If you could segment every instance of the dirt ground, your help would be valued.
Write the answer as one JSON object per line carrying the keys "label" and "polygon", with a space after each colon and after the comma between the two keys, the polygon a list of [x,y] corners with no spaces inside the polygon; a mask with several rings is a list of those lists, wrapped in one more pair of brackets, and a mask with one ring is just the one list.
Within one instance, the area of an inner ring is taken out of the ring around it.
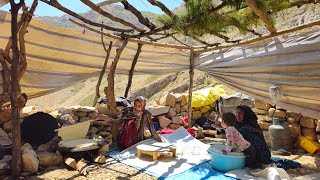
{"label": "dirt ground", "polygon": [[[26,175],[20,178],[22,179],[33,180],[38,180],[42,179],[49,180],[69,180],[73,179],[78,180],[83,180],[87,179],[91,180],[118,179],[148,180],[157,179],[157,178],[142,172],[134,168],[118,162],[108,156],[107,163],[101,165],[95,164],[88,166],[88,175],[80,175],[77,170],[72,170],[65,165],[57,167],[50,167],[42,170],[36,174],[32,175]],[[320,154],[316,155],[311,155],[299,152],[301,154],[289,155],[291,156],[272,155],[274,157],[279,157],[288,159],[296,161],[302,164],[301,168],[287,170],[288,174],[292,177],[302,176],[303,175],[315,173],[320,173]],[[213,144],[218,143],[223,141],[222,139],[214,138],[207,138],[200,140],[207,144]],[[0,178],[3,179],[11,179],[9,178]]]}

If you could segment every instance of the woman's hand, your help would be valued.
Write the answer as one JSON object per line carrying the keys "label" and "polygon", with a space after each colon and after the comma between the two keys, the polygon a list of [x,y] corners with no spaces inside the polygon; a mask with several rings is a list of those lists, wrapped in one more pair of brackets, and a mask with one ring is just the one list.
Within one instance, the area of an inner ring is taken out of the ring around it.
{"label": "woman's hand", "polygon": [[101,115],[103,114],[99,115],[98,115],[93,118],[93,120],[99,120],[110,121],[111,118],[106,115]]}

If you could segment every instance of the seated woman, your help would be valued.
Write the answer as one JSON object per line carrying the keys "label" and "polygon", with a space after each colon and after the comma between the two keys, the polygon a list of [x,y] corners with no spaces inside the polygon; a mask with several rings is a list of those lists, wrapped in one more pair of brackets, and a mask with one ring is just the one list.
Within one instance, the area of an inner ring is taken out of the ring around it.
{"label": "seated woman", "polygon": [[103,120],[110,123],[118,123],[118,138],[117,136],[118,144],[118,149],[121,150],[125,149],[145,139],[144,134],[144,128],[147,127],[155,140],[162,142],[159,136],[155,130],[152,125],[151,117],[151,113],[145,109],[146,101],[144,97],[140,96],[134,100],[134,107],[126,108],[119,118],[115,119],[111,119],[111,118],[105,115],[99,115],[94,118],[96,120]]}
{"label": "seated woman", "polygon": [[232,152],[230,151],[237,152],[242,152],[246,153],[246,151],[250,146],[250,142],[246,141],[243,137],[234,126],[235,125],[237,121],[236,117],[233,113],[229,112],[230,113],[223,113],[221,119],[222,119],[221,124],[221,126],[225,129],[226,135],[226,149],[221,152],[226,155],[226,154]]}
{"label": "seated woman", "polygon": [[251,146],[245,151],[250,151],[245,153],[246,155],[246,166],[253,168],[264,167],[268,167],[271,163],[271,156],[270,151],[265,141],[262,130],[258,124],[256,115],[249,106],[243,105],[236,107],[236,112],[237,122],[235,125],[236,129],[241,133],[245,140],[246,140],[251,143]]}

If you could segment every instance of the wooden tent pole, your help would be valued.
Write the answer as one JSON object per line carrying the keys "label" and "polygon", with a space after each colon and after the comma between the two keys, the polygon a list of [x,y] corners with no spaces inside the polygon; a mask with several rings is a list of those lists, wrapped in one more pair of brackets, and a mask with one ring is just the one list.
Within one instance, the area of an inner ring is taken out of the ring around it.
{"label": "wooden tent pole", "polygon": [[[108,80],[107,97],[107,103],[108,115],[112,117],[112,118],[116,118],[117,117],[117,113],[115,97],[114,90],[114,80],[116,68],[119,61],[121,55],[124,49],[128,43],[128,38],[125,38],[125,39],[120,42],[122,42],[121,46],[116,49],[116,54],[112,63],[110,67],[110,69],[107,80]],[[117,143],[118,126],[114,123],[112,126],[112,138],[114,143]]]}
{"label": "wooden tent pole", "polygon": [[18,24],[17,22],[18,12],[24,3],[24,1],[22,0],[17,4],[12,0],[10,0],[11,10],[11,25],[12,45],[12,49],[13,55],[11,67],[11,90],[10,94],[11,104],[11,109],[12,131],[13,138],[12,157],[12,175],[13,179],[17,179],[20,175],[22,166],[21,158],[21,146],[20,125],[19,121],[20,119],[20,115],[18,105],[18,99],[20,92],[19,81],[18,77],[19,59],[20,53],[18,47],[18,37],[17,39],[18,31]]}
{"label": "wooden tent pole", "polygon": [[138,46],[137,51],[133,60],[131,68],[129,72],[128,81],[127,88],[126,86],[125,95],[124,95],[127,99],[129,91],[131,87],[133,75],[135,66],[138,60],[139,56],[140,55],[143,44],[142,43],[138,43]]}
{"label": "wooden tent pole", "polygon": [[[103,47],[107,54],[106,55],[103,67],[100,73],[98,81],[96,87],[96,93],[95,97],[93,101],[93,105],[92,106],[94,107],[96,105],[97,101],[100,96],[100,91],[99,91],[103,76],[105,72],[108,62],[108,61],[112,47],[112,41],[110,41],[108,49],[107,50],[103,39],[103,33],[101,33],[101,42],[103,46]],[[101,28],[101,32],[103,32],[103,28]]]}
{"label": "wooden tent pole", "polygon": [[189,77],[189,81],[190,81],[189,85],[189,89],[188,104],[188,126],[191,127],[192,125],[192,98],[193,84],[194,68],[194,64],[195,54],[193,49],[191,49],[190,52],[190,62]]}

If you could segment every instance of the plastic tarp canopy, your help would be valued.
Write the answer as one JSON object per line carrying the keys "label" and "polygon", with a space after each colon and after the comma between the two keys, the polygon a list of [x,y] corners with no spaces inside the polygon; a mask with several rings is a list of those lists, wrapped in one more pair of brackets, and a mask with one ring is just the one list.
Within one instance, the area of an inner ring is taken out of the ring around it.
{"label": "plastic tarp canopy", "polygon": [[[320,89],[320,32],[315,31],[281,36],[247,45],[202,53],[195,59],[195,68],[203,71],[213,76],[218,80],[235,90],[270,103],[269,88],[273,86],[279,86],[281,91],[277,106],[318,119],[320,115],[320,97],[318,93]],[[25,36],[28,66],[27,70],[20,82],[22,89],[30,98],[38,97],[67,87],[79,81],[99,74],[103,66],[106,53],[103,48],[99,36],[68,29],[50,26],[33,18]],[[145,44],[142,49],[134,74],[166,74],[190,69],[189,52],[167,47],[162,47]],[[117,74],[128,74],[138,46],[137,43],[129,42],[122,54],[116,70]],[[10,34],[10,14],[0,10],[0,47],[5,48]],[[113,40],[115,46],[111,52],[111,56],[108,63],[109,68],[115,55],[115,49],[121,45],[118,41],[105,37],[105,44]],[[0,78],[0,94],[2,90],[2,78]]]}
{"label": "plastic tarp canopy", "polygon": [[280,88],[277,105],[279,107],[314,118],[319,119],[320,115],[320,83],[320,31],[313,32],[294,34],[274,38],[258,43],[203,53],[197,59],[198,64],[196,68],[206,72],[213,76],[218,80],[231,88],[243,93],[272,104],[269,91],[270,87],[275,86]]}
{"label": "plastic tarp canopy", "polygon": [[[89,77],[96,76],[101,72],[105,59],[106,53],[103,48],[100,36],[96,36],[88,33],[84,33],[81,31],[73,30],[47,25],[33,18],[28,28],[28,32],[25,36],[28,67],[26,72],[20,82],[22,89],[30,98],[38,97],[64,88]],[[135,68],[134,74],[167,74],[189,69],[189,53],[175,48],[162,47],[146,44],[142,46],[142,50]],[[117,65],[116,74],[128,74],[131,67],[132,61],[137,51],[138,44],[130,41],[122,53],[122,55]],[[0,10],[0,48],[5,48],[11,33],[10,14]],[[104,37],[104,41],[108,47],[110,41],[113,41],[113,47],[109,59],[107,67],[110,67],[116,53],[116,49],[120,46],[120,42],[110,38]],[[0,85],[0,93],[3,91]],[[2,78],[0,78],[0,84],[2,83]],[[0,70],[3,68],[0,64]]]}

